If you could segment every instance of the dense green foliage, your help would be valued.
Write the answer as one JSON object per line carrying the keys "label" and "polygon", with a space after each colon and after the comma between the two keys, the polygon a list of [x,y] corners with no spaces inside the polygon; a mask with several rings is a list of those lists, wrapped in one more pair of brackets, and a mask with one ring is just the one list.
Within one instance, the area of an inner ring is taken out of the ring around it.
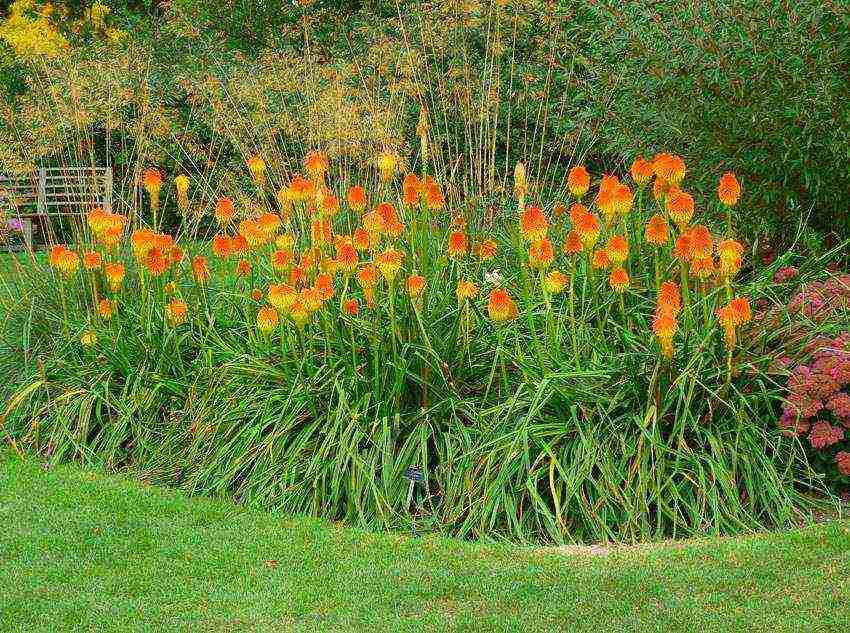
{"label": "dense green foliage", "polygon": [[429,631],[466,630],[484,631],[601,630],[658,631],[757,631],[825,633],[849,628],[850,530],[844,521],[784,533],[681,544],[607,550],[583,548],[560,550],[471,545],[448,539],[368,534],[313,519],[281,518],[203,499],[187,500],[183,495],[68,466],[42,473],[37,462],[2,454],[0,458],[0,553],[0,626],[7,631],[97,630],[105,632],[181,630],[274,631],[286,630]]}
{"label": "dense green foliage", "polygon": [[[503,20],[510,63],[502,64],[500,77],[513,93],[502,109],[524,110],[525,124],[499,131],[500,160],[510,166],[533,150],[548,154],[553,168],[562,160],[559,146],[563,140],[591,161],[612,170],[623,166],[637,153],[650,154],[669,147],[684,155],[701,191],[709,192],[722,171],[737,169],[750,195],[744,221],[750,235],[766,234],[785,240],[790,237],[787,227],[810,215],[812,225],[821,231],[850,235],[850,183],[846,176],[850,155],[850,15],[831,3],[808,1],[791,6],[760,0],[720,5],[713,3],[688,4],[667,0],[650,4],[610,2],[585,3],[513,2],[500,14],[485,2],[441,10],[412,3],[317,3],[308,11],[318,57],[330,65],[374,43],[378,38],[427,40],[433,31],[423,27],[437,16],[459,28],[442,42],[444,70],[459,60],[471,67],[471,75],[486,75],[494,39],[489,20]],[[300,8],[268,15],[257,11],[249,1],[226,7],[193,0],[182,0],[175,5],[189,14],[202,33],[222,33],[233,47],[251,56],[267,47],[300,49],[303,45]],[[549,133],[550,141],[542,147],[527,146],[528,116]],[[551,103],[538,112],[540,94],[551,96]],[[409,31],[400,32],[398,15]]]}
{"label": "dense green foliage", "polygon": [[[735,168],[749,193],[744,225],[750,237],[767,234],[784,243],[790,236],[787,227],[811,215],[811,226],[823,233],[850,234],[850,186],[846,177],[850,143],[850,106],[845,96],[850,89],[850,16],[836,4],[807,0],[792,6],[761,0],[727,4],[663,2],[623,4],[619,2],[555,3],[532,0],[446,4],[317,1],[306,6],[233,0],[219,3],[202,0],[177,0],[167,6],[124,0],[106,3],[113,9],[109,20],[152,55],[151,79],[170,117],[177,119],[203,143],[209,143],[215,123],[188,106],[184,76],[226,75],[234,62],[254,74],[265,65],[266,53],[309,55],[318,76],[343,72],[356,87],[381,75],[391,92],[410,64],[425,81],[446,81],[441,99],[455,87],[499,95],[487,116],[495,131],[492,159],[502,174],[518,160],[538,159],[547,180],[558,182],[566,166],[580,156],[598,170],[614,170],[629,163],[635,154],[669,149],[685,156],[695,185],[703,194],[712,190],[720,173]],[[451,99],[440,104],[446,115],[446,147],[469,132],[473,113]],[[395,106],[408,113],[399,118],[401,137],[411,137],[415,123],[415,90]],[[4,74],[6,88],[23,90],[21,67],[8,67]]]}

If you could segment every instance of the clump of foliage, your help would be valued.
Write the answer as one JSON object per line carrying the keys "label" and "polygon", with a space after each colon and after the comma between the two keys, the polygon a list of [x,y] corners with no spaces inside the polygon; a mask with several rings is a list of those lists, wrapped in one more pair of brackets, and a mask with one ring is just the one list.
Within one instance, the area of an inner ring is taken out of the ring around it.
{"label": "clump of foliage", "polygon": [[[747,255],[733,235],[740,188],[731,173],[721,181],[713,206],[726,205],[725,222],[713,231],[694,222],[695,201],[685,190],[685,162],[669,153],[635,161],[628,177],[604,176],[598,182],[581,166],[571,170],[565,188],[547,204],[529,185],[527,165],[518,165],[496,212],[453,194],[443,168],[429,159],[431,121],[425,112],[420,130],[420,172],[399,173],[402,157],[386,149],[359,167],[312,150],[301,163],[249,154],[242,170],[253,191],[211,193],[205,173],[177,174],[171,186],[158,168],[139,170],[147,209],[92,210],[75,246],[54,245],[46,269],[35,259],[5,278],[7,365],[24,368],[8,386],[3,423],[8,443],[55,459],[97,460],[196,492],[233,494],[241,500],[383,528],[406,525],[412,511],[421,525],[465,536],[501,535],[534,541],[629,540],[745,529],[791,522],[807,506],[796,488],[806,467],[795,442],[780,435],[772,422],[781,387],[767,373],[766,332],[752,332],[750,297],[767,296],[772,281],[768,270],[736,282]],[[182,215],[175,233],[163,232],[162,203],[173,195]],[[404,473],[410,466],[422,469],[426,480],[410,500]]]}

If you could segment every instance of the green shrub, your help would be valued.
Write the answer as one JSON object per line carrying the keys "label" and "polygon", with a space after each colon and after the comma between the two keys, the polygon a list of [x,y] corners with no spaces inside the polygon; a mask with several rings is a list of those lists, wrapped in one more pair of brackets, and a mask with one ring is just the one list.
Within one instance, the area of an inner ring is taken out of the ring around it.
{"label": "green shrub", "polygon": [[762,231],[789,236],[788,225],[793,225],[812,208],[812,223],[821,230],[850,234],[850,181],[847,177],[850,158],[850,16],[835,4],[809,1],[790,5],[758,0],[724,4],[665,1],[650,3],[597,3],[587,19],[588,72],[612,92],[598,142],[601,148],[615,152],[650,151],[672,145],[689,160],[692,175],[707,189],[713,186],[719,173],[735,167],[751,197],[745,212],[751,234]]}

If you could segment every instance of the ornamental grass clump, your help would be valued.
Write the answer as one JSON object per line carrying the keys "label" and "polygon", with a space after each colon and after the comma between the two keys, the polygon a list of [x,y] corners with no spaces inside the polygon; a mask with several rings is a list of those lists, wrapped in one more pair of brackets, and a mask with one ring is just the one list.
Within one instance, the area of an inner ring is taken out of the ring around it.
{"label": "ornamental grass clump", "polygon": [[[700,213],[709,203],[688,194],[685,161],[672,153],[634,161],[628,174],[595,174],[581,165],[572,166],[562,190],[542,196],[527,163],[516,165],[507,194],[487,204],[463,194],[439,160],[438,147],[428,144],[427,165],[382,144],[361,166],[344,161],[328,146],[288,160],[253,150],[239,161],[239,175],[210,189],[209,179],[183,166],[171,177],[160,166],[139,166],[139,197],[119,214],[95,207],[68,243],[50,249],[47,268],[31,253],[30,272],[3,288],[24,351],[2,357],[20,365],[2,421],[11,444],[57,458],[95,459],[200,493],[228,492],[241,500],[383,528],[404,526],[409,518],[402,472],[413,465],[428,473],[428,512],[436,529],[468,537],[498,534],[533,541],[628,540],[745,529],[790,522],[805,506],[797,475],[774,455],[793,455],[794,444],[763,419],[779,397],[779,385],[752,391],[750,382],[763,363],[751,307],[767,286],[757,274],[741,279],[749,257],[730,226],[713,227]],[[815,442],[837,444],[818,425]],[[843,411],[840,397],[827,406]]]}

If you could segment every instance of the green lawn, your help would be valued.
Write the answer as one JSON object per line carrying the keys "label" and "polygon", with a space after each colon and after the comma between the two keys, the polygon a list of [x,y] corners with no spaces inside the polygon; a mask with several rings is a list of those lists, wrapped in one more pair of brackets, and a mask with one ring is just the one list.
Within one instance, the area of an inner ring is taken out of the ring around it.
{"label": "green lawn", "polygon": [[312,519],[289,518],[241,509],[225,502],[186,498],[183,494],[69,466],[44,472],[37,462],[0,453],[0,623],[3,631],[256,631],[439,631],[450,630],[485,631],[842,631],[850,630],[850,523],[838,522],[787,533],[694,543],[622,549],[608,555],[473,544],[438,538],[413,539],[406,535],[372,534]]}

